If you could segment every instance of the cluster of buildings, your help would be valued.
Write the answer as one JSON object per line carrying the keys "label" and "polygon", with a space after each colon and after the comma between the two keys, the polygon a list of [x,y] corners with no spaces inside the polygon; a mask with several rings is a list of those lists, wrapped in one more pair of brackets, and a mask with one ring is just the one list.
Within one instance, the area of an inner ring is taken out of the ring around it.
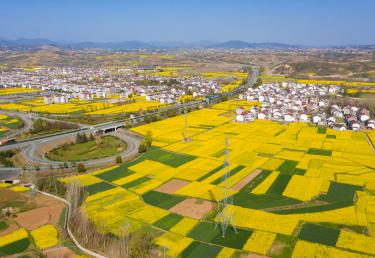
{"label": "cluster of buildings", "polygon": [[[12,87],[37,88],[47,91],[58,92],[58,94],[53,93],[44,99],[45,103],[64,103],[71,97],[76,97],[82,100],[92,100],[94,97],[99,98],[104,98],[115,94],[120,95],[120,98],[126,98],[133,94],[145,96],[147,100],[159,101],[164,104],[177,102],[180,97],[187,95],[192,95],[192,97],[203,97],[209,94],[217,93],[221,91],[221,87],[217,82],[203,79],[199,76],[188,77],[186,76],[169,76],[169,77],[158,75],[156,68],[147,68],[141,67],[137,69],[117,69],[115,74],[114,69],[96,68],[53,67],[48,68],[37,68],[32,72],[17,68],[7,71],[0,71],[0,85],[3,87]],[[169,83],[172,78],[173,83]]]}
{"label": "cluster of buildings", "polygon": [[[32,71],[26,71],[22,69],[14,69],[0,72],[0,87],[13,87],[38,88],[44,91],[58,92],[44,98],[45,103],[65,103],[69,98],[74,97],[84,100],[91,100],[94,98],[104,98],[115,94],[120,95],[120,98],[126,98],[133,94],[145,96],[147,100],[159,101],[164,104],[177,102],[180,97],[187,95],[191,95],[194,97],[202,97],[213,93],[217,93],[221,91],[221,87],[217,82],[204,79],[198,76],[186,77],[188,76],[179,76],[169,77],[158,75],[156,67],[140,67],[137,69],[117,69],[115,73],[113,69],[97,68],[54,67],[48,68],[37,68]],[[169,83],[172,78],[173,83]]]}
{"label": "cluster of buildings", "polygon": [[277,121],[284,122],[311,122],[323,126],[328,126],[337,130],[351,130],[370,129],[374,128],[374,120],[371,119],[370,112],[364,108],[349,105],[342,108],[337,105],[331,105],[330,100],[330,96],[334,96],[338,98],[342,97],[343,89],[338,86],[332,85],[328,86],[324,85],[310,85],[294,83],[273,83],[271,84],[264,84],[256,88],[249,88],[246,93],[239,95],[240,99],[260,103],[259,107],[254,105],[248,111],[241,107],[237,108],[236,113],[236,121],[241,122],[249,122],[256,119]]}
{"label": "cluster of buildings", "polygon": [[[349,129],[354,131],[365,129],[375,129],[375,120],[371,118],[371,112],[365,108],[360,108],[354,105],[347,105],[343,107],[335,104],[330,107],[330,116],[327,122],[328,126],[334,127],[337,125],[337,121],[341,121],[342,130]],[[344,128],[345,125],[345,129]]]}

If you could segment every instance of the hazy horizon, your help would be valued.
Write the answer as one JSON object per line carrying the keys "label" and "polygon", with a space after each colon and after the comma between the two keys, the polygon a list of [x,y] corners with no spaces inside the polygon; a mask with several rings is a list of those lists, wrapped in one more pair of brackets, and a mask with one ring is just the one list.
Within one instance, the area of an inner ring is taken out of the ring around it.
{"label": "hazy horizon", "polygon": [[170,0],[162,1],[91,1],[54,1],[38,0],[34,1],[16,0],[10,1],[4,0],[1,4],[0,14],[4,20],[0,25],[0,37],[8,39],[26,38],[30,39],[39,38],[62,42],[118,42],[135,40],[146,42],[182,42],[187,43],[201,41],[223,42],[233,40],[239,40],[253,43],[274,42],[296,45],[317,46],[344,45],[363,45],[375,43],[375,34],[373,30],[375,23],[375,18],[372,13],[375,8],[375,2],[368,0],[353,1],[345,0],[333,0],[329,1],[317,0],[296,1],[256,0],[249,1],[239,0],[234,3],[222,0],[192,1],[179,2]]}

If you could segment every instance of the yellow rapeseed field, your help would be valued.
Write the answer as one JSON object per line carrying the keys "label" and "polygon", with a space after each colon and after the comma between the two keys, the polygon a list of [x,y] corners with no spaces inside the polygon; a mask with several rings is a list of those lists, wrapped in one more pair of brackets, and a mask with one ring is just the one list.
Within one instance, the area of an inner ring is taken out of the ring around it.
{"label": "yellow rapeseed field", "polygon": [[22,239],[27,238],[28,238],[28,234],[26,230],[23,228],[21,228],[16,230],[11,233],[0,237],[0,247],[7,245]]}
{"label": "yellow rapeseed field", "polygon": [[48,224],[38,228],[31,231],[31,234],[37,247],[40,249],[46,249],[54,246],[58,244],[58,233],[56,229],[53,225]]}

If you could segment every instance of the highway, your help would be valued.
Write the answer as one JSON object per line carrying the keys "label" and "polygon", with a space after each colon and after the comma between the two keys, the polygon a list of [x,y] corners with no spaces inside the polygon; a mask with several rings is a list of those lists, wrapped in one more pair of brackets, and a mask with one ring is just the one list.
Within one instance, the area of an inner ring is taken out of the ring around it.
{"label": "highway", "polygon": [[[43,157],[38,156],[36,150],[38,148],[44,144],[49,144],[55,141],[70,137],[74,137],[78,132],[93,133],[99,130],[105,130],[105,129],[122,127],[126,122],[133,123],[138,121],[142,121],[145,117],[161,114],[167,112],[171,109],[175,108],[179,110],[194,106],[197,106],[204,103],[209,104],[220,102],[223,97],[230,97],[238,94],[250,87],[257,81],[259,74],[259,67],[253,65],[251,75],[246,84],[240,86],[231,91],[226,92],[209,96],[205,100],[194,101],[182,104],[178,104],[164,108],[155,112],[130,118],[89,126],[80,125],[79,129],[58,133],[51,135],[44,136],[28,139],[11,144],[2,146],[0,146],[0,151],[12,149],[21,149],[23,156],[30,164],[35,163],[39,163],[42,168],[47,168],[52,165],[58,165],[62,163],[60,162],[48,160]],[[112,132],[113,135],[120,138],[128,144],[128,149],[120,155],[125,158],[132,155],[135,155],[137,151],[139,143],[139,138],[119,132]],[[113,162],[114,157],[107,158],[82,162],[89,166],[94,165],[101,165],[109,162]],[[4,176],[21,170],[20,168],[8,169],[10,168],[0,168],[0,180]],[[27,119],[31,118],[31,116],[27,117],[23,114],[22,118]]]}

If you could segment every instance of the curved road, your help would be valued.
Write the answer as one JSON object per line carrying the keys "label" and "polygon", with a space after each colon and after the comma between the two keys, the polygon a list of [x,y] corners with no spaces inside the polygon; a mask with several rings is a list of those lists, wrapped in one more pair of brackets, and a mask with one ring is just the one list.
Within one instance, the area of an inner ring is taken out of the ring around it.
{"label": "curved road", "polygon": [[[55,135],[49,135],[25,140],[8,145],[0,146],[0,151],[11,149],[22,149],[25,158],[32,163],[41,163],[41,168],[48,168],[54,164],[61,164],[61,162],[47,160],[43,157],[36,156],[36,148],[47,142],[51,142],[76,135],[79,132],[93,133],[97,130],[104,130],[113,127],[118,127],[123,126],[125,122],[136,122],[143,119],[148,116],[162,113],[163,111],[158,110],[156,112],[131,118],[94,125],[90,127],[88,126],[80,125],[80,129],[66,132],[58,133]],[[220,101],[220,96],[230,96],[235,95],[252,86],[257,80],[259,73],[259,67],[251,64],[252,70],[251,75],[246,84],[243,85],[231,91],[220,94],[217,94],[207,98],[209,99],[216,99]],[[139,141],[138,137],[132,136],[127,134],[116,132],[115,135],[125,141],[128,145],[128,149],[124,151],[121,155],[126,158],[136,154]],[[22,170],[21,168],[0,168],[0,179],[14,177],[19,174]],[[106,158],[82,162],[87,166],[94,165],[99,165],[114,161],[114,157],[110,157]],[[176,105],[175,108],[182,110],[188,107],[196,105],[205,102],[206,100],[189,102],[185,104]],[[32,114],[28,117],[31,118],[37,116],[36,114]],[[43,116],[39,118],[46,119]]]}
{"label": "curved road", "polygon": [[[63,135],[43,140],[35,144],[30,145],[25,148],[23,148],[22,153],[25,158],[31,163],[37,163],[44,167],[48,167],[52,165],[57,165],[64,164],[65,162],[49,160],[46,158],[38,155],[36,150],[45,144],[50,144],[55,141],[70,137],[71,135]],[[127,147],[124,151],[119,154],[123,159],[137,155],[138,151],[138,148],[140,140],[135,137],[125,133],[119,130],[119,131],[112,133],[106,134],[111,135],[116,137],[122,140],[127,143]],[[85,164],[85,166],[100,166],[109,163],[113,163],[116,155],[109,157],[103,158],[84,161],[77,161],[77,162]],[[70,161],[66,163],[71,163]]]}
{"label": "curved road", "polygon": [[11,111],[1,110],[1,113],[5,114],[8,116],[15,116],[19,117],[23,120],[25,125],[22,128],[18,129],[15,130],[9,133],[5,134],[5,136],[1,138],[11,138],[23,133],[29,131],[32,127],[33,122],[30,115],[23,113],[15,112]]}

